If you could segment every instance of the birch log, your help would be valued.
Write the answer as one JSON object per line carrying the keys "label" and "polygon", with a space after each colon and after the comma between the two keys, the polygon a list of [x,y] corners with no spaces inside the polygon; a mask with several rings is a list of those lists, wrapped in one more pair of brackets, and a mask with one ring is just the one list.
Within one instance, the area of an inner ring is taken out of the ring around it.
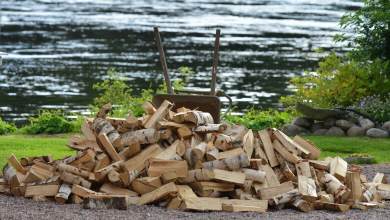
{"label": "birch log", "polygon": [[194,183],[192,182],[203,181],[207,181],[212,180],[215,176],[215,175],[212,171],[205,169],[197,169],[193,170],[189,170],[187,173],[187,177],[180,178],[180,180],[183,184]]}
{"label": "birch log", "polygon": [[250,163],[247,155],[245,153],[243,154],[237,155],[225,158],[226,159],[220,160],[216,160],[203,163],[203,167],[210,170],[217,169],[229,170],[230,171],[238,169],[242,167],[246,167],[250,165]]}
{"label": "birch log", "polygon": [[63,183],[59,189],[59,190],[56,196],[55,197],[56,202],[59,203],[65,203],[68,199],[68,198],[71,193],[72,188],[72,184],[71,184],[67,182],[63,182]]}
{"label": "birch log", "polygon": [[104,133],[106,133],[108,138],[110,142],[115,148],[121,146],[121,142],[120,135],[112,125],[104,118],[95,118],[95,120],[93,122],[91,127],[96,137]]}
{"label": "birch log", "polygon": [[223,151],[229,150],[237,148],[243,148],[244,145],[242,140],[223,134],[215,134],[216,138],[215,143],[214,141],[214,146],[219,149]]}
{"label": "birch log", "polygon": [[214,132],[219,133],[223,133],[226,129],[227,126],[224,124],[204,124],[206,125],[201,125],[193,127],[192,130],[193,132],[206,133],[210,133]]}
{"label": "birch log", "polygon": [[133,142],[133,138],[135,137],[140,140],[140,144],[149,144],[156,143],[160,138],[160,134],[157,129],[151,128],[149,129],[144,129],[128,132],[122,134],[121,140],[122,144],[126,145],[129,143]]}
{"label": "birch log", "polygon": [[335,200],[338,200],[345,201],[348,197],[350,193],[350,190],[337,179],[337,178],[330,174],[326,173],[319,173],[322,175],[319,177],[319,181],[323,184],[325,184],[327,188],[331,191],[333,195]]}

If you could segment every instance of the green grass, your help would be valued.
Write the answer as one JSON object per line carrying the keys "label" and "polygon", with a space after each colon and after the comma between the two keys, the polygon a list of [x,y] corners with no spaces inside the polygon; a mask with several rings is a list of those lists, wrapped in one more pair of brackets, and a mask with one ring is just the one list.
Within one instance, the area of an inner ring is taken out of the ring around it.
{"label": "green grass", "polygon": [[69,134],[65,135],[40,135],[32,136],[20,135],[4,136],[0,136],[0,169],[8,162],[8,158],[13,152],[20,162],[20,158],[24,157],[39,156],[52,154],[55,159],[59,159],[65,156],[75,155],[76,151],[71,149],[66,146],[68,140]]}
{"label": "green grass", "polygon": [[365,137],[341,137],[319,136],[308,136],[303,136],[304,139],[310,140],[319,148],[323,150],[319,158],[320,160],[326,157],[332,157],[339,156],[342,158],[349,155],[353,153],[366,153],[370,155],[375,157],[375,163],[390,163],[390,138],[376,139]]}
{"label": "green grass", "polygon": [[[22,135],[0,136],[0,168],[8,162],[8,158],[10,154],[14,153],[16,157],[20,160],[21,157],[38,156],[52,154],[56,160],[66,156],[73,155],[77,152],[71,149],[66,146],[69,136],[74,134],[63,134],[61,135]],[[390,163],[390,139],[376,139],[365,137],[340,137],[318,136],[303,136],[304,139],[311,140],[319,148],[323,150],[320,156],[320,160],[326,157],[334,157],[339,156],[343,158],[353,153],[367,153],[376,158],[374,163]],[[81,134],[75,134],[81,136]]]}

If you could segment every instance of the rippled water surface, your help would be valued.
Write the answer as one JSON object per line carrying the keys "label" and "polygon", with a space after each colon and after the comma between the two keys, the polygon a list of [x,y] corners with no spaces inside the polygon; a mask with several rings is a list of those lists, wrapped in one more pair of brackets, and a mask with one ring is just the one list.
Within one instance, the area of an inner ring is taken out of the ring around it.
{"label": "rippled water surface", "polygon": [[280,97],[291,94],[286,83],[291,77],[300,75],[307,70],[312,71],[318,60],[318,55],[313,53],[313,49],[323,48],[328,51],[333,50],[343,53],[348,50],[342,45],[337,45],[332,42],[333,35],[343,31],[338,27],[339,17],[348,11],[353,11],[362,6],[360,1],[347,0],[331,1],[303,0],[279,0],[273,1],[251,0],[189,0],[185,1],[141,0],[136,1],[130,0],[2,0],[0,51],[8,53],[0,67],[0,117],[9,122],[27,123],[27,119],[21,115],[35,115],[38,109],[52,109],[65,108],[71,111],[84,111],[98,92],[91,86],[107,77],[107,70],[113,68],[123,73],[130,79],[129,84],[137,96],[141,89],[154,88],[163,82],[163,75],[153,31],[153,26],[158,26],[163,43],[169,71],[172,79],[176,78],[180,66],[187,66],[197,73],[190,78],[189,85],[192,89],[206,89],[210,87],[213,54],[216,28],[221,29],[218,70],[217,89],[222,89],[232,97],[235,105],[242,109],[249,105],[261,106],[266,108],[275,106]]}

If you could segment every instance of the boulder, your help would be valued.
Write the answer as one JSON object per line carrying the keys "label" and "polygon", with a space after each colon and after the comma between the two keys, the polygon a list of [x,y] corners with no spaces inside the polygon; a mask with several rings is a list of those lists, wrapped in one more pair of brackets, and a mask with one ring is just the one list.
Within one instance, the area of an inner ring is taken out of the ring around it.
{"label": "boulder", "polygon": [[370,129],[366,132],[366,136],[373,138],[388,138],[389,136],[389,135],[386,131],[376,128],[372,128]]}
{"label": "boulder", "polygon": [[310,130],[311,133],[313,133],[317,130],[320,129],[324,129],[324,125],[323,122],[316,122],[314,123],[313,123],[309,130]]}
{"label": "boulder", "polygon": [[286,124],[282,127],[281,131],[288,136],[293,136],[306,134],[310,134],[310,131],[307,129],[296,125],[290,124]]}
{"label": "boulder", "polygon": [[336,118],[334,116],[326,118],[323,120],[324,128],[328,129],[335,126],[335,124]]}
{"label": "boulder", "polygon": [[371,121],[371,120],[361,117],[359,119],[360,128],[361,126],[366,133],[369,129],[374,128],[375,128],[375,126],[374,122]]}
{"label": "boulder", "polygon": [[351,127],[349,130],[348,128],[347,135],[347,136],[352,137],[364,136],[365,135],[365,131],[363,130],[364,129],[358,126],[355,126]]}
{"label": "boulder", "polygon": [[305,115],[308,118],[321,121],[329,117],[339,115],[344,115],[348,114],[348,112],[335,109],[317,108],[315,108],[311,106],[301,102],[297,102],[296,105],[296,110],[301,113]]}
{"label": "boulder", "polygon": [[346,136],[345,132],[340,128],[336,126],[332,127],[329,129],[328,130],[325,134],[327,136]]}
{"label": "boulder", "polygon": [[390,130],[390,121],[386,122],[381,126],[384,128],[388,130]]}
{"label": "boulder", "polygon": [[313,132],[314,135],[325,135],[328,130],[329,129],[327,129],[321,128],[323,129],[318,129]]}
{"label": "boulder", "polygon": [[335,125],[339,127],[345,131],[349,130],[351,128],[351,124],[346,120],[342,119],[337,120],[335,121]]}
{"label": "boulder", "polygon": [[306,128],[310,128],[310,127],[314,122],[314,120],[312,119],[310,119],[306,117],[295,117],[291,123],[291,124]]}

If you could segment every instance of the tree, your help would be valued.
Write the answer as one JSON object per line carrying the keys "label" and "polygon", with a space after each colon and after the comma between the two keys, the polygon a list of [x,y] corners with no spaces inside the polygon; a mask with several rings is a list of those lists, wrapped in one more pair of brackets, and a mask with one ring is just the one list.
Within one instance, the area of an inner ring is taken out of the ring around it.
{"label": "tree", "polygon": [[363,0],[364,5],[365,6],[353,13],[347,13],[342,16],[339,25],[344,29],[350,29],[353,34],[339,34],[335,35],[334,40],[336,42],[348,42],[348,45],[355,47],[349,55],[353,58],[359,61],[373,60],[378,59],[383,62],[390,61],[390,1],[386,0]]}

